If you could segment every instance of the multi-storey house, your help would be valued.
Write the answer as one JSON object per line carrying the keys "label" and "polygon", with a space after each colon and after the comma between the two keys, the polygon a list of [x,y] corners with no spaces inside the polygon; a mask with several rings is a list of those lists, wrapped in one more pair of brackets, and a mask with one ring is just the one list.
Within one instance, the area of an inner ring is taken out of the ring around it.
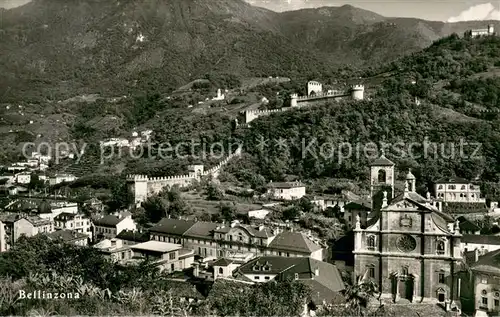
{"label": "multi-storey house", "polygon": [[131,214],[127,212],[124,212],[118,215],[107,215],[97,219],[93,219],[94,231],[94,238],[98,239],[98,238],[102,237],[107,238],[115,238],[118,234],[124,230],[129,230],[136,231],[137,227],[135,222],[132,218]]}
{"label": "multi-storey house", "polygon": [[182,245],[156,241],[149,241],[146,242],[130,246],[133,253],[133,259],[140,260],[146,259],[152,261],[157,264],[161,271],[169,273],[176,271],[181,271],[191,267],[194,262],[194,251],[183,248]]}
{"label": "multi-storey house", "polygon": [[281,232],[281,230],[268,228],[262,225],[258,226],[244,225],[236,221],[229,225],[205,222],[197,222],[164,218],[156,225],[150,228],[151,240],[181,244],[185,247],[194,250],[196,254],[206,258],[213,257],[222,258],[220,257],[233,258],[238,255],[244,255],[253,254],[254,256],[267,254],[279,255],[291,257],[312,257],[321,260],[327,255],[323,247],[313,241],[304,233],[287,231]]}
{"label": "multi-storey house", "polygon": [[91,225],[90,219],[83,214],[79,214],[67,213],[63,212],[54,218],[54,225],[56,229],[66,229],[85,234],[90,238],[92,238],[92,234]]}

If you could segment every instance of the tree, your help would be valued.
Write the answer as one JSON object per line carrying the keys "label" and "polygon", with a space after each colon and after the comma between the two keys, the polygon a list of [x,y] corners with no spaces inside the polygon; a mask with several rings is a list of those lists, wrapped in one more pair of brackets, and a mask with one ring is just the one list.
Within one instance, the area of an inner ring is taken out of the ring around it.
{"label": "tree", "polygon": [[353,285],[348,285],[345,293],[346,299],[346,308],[348,315],[355,316],[366,316],[368,313],[368,306],[370,301],[374,298],[377,293],[377,286],[374,281],[370,279],[365,276],[359,276]]}
{"label": "tree", "polygon": [[207,186],[207,198],[210,200],[220,200],[222,199],[224,195],[222,191],[214,182],[210,182]]}
{"label": "tree", "polygon": [[43,189],[45,184],[44,181],[40,180],[39,176],[36,174],[31,174],[30,183],[28,184],[28,188],[31,192],[31,190],[38,191]]}
{"label": "tree", "polygon": [[236,208],[234,204],[230,204],[226,203],[227,204],[223,204],[219,205],[219,209],[220,217],[224,220],[230,222],[236,219],[237,217],[237,212]]}
{"label": "tree", "polygon": [[147,200],[142,203],[142,208],[144,208],[146,217],[149,222],[156,223],[166,216],[168,208],[168,203],[164,199],[159,196],[155,195],[147,198]]}
{"label": "tree", "polygon": [[293,207],[289,207],[283,211],[283,216],[281,217],[285,220],[294,220],[300,217],[301,213],[300,208],[296,206],[291,206]]}

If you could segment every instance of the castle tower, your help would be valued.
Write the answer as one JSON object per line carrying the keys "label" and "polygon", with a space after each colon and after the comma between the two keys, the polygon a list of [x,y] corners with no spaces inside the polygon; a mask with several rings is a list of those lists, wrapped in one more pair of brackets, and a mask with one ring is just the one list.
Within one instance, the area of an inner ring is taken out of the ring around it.
{"label": "castle tower", "polygon": [[311,94],[316,95],[321,95],[322,93],[323,88],[321,83],[314,81],[309,81],[307,84],[307,96],[310,96]]}
{"label": "castle tower", "polygon": [[353,100],[363,100],[364,98],[364,85],[353,85],[351,88],[351,96]]}
{"label": "castle tower", "polygon": [[202,165],[191,165],[187,168],[189,168],[189,177],[194,178],[200,178],[204,171],[204,166]]}
{"label": "castle tower", "polygon": [[[384,191],[391,194],[390,199],[394,198],[394,168],[395,164],[393,162],[386,158],[384,153],[371,164],[370,183],[370,193],[372,201],[372,210],[381,206],[374,206],[377,196],[381,196]],[[383,196],[387,199],[386,195]]]}
{"label": "castle tower", "polygon": [[297,107],[298,105],[298,94],[295,93],[290,95],[290,106],[293,107]]}
{"label": "castle tower", "polygon": [[141,203],[147,199],[148,191],[148,177],[143,175],[132,175],[128,177],[127,176],[127,180],[129,191],[133,194],[134,198],[134,202],[136,206],[140,206]]}

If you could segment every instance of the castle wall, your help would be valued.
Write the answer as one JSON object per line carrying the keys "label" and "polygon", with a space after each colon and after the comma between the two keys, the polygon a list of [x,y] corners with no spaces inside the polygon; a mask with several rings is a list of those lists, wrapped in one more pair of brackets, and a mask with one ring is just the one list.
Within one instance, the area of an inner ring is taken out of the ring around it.
{"label": "castle wall", "polygon": [[184,175],[164,177],[150,177],[143,175],[130,175],[127,179],[130,184],[129,187],[134,196],[135,205],[137,205],[146,200],[150,196],[159,193],[163,188],[176,186],[183,187],[189,187],[194,181],[199,180],[203,177],[212,176],[214,179],[218,177],[223,166],[227,164],[233,157],[241,155],[241,148],[238,148],[235,152],[227,157],[216,166],[206,171],[203,171],[203,167],[200,165],[191,166],[196,170],[188,175]]}

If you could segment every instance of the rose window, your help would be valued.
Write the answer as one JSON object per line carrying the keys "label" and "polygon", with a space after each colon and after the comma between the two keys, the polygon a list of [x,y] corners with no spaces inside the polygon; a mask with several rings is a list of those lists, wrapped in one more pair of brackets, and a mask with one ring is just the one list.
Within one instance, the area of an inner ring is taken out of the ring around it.
{"label": "rose window", "polygon": [[408,235],[402,235],[397,241],[397,247],[403,252],[409,252],[414,251],[417,245],[416,241],[412,236]]}

